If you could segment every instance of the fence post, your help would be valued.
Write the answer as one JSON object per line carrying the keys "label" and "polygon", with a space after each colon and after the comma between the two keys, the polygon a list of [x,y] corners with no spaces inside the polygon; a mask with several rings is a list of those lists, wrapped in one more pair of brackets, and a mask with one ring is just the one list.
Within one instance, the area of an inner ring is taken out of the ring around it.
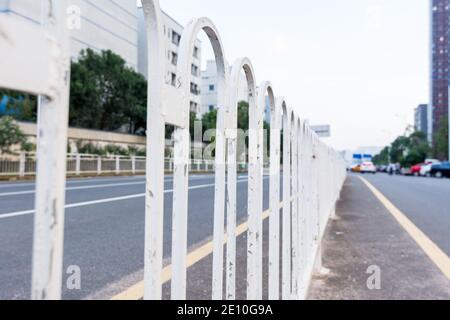
{"label": "fence post", "polygon": [[291,128],[291,151],[292,165],[291,170],[292,174],[291,181],[291,188],[293,197],[291,205],[291,231],[292,229],[291,238],[291,257],[292,261],[291,282],[291,299],[297,299],[298,289],[298,277],[297,277],[299,266],[299,249],[298,242],[299,238],[298,217],[298,130],[298,124],[295,116],[294,121]]}
{"label": "fence post", "polygon": [[20,154],[19,167],[19,175],[20,177],[24,177],[25,175],[25,168],[26,158],[26,154],[23,150]]}
{"label": "fence post", "polygon": [[291,298],[290,294],[291,292],[291,250],[291,196],[291,165],[290,161],[291,157],[291,113],[289,109],[284,108],[283,113],[283,191],[283,204],[282,227],[282,299],[287,300]]}
{"label": "fence post", "polygon": [[145,205],[145,237],[144,260],[144,300],[158,300],[162,298],[163,229],[164,213],[164,151],[165,139],[164,135],[165,121],[163,114],[164,98],[163,91],[165,71],[164,65],[165,47],[162,38],[162,18],[158,0],[141,0],[147,28],[147,35],[149,43],[148,62],[148,96],[153,98],[147,100],[147,140]]}
{"label": "fence post", "polygon": [[80,154],[76,154],[76,175],[79,176],[80,174],[80,168],[81,160],[81,156]]}
{"label": "fence post", "polygon": [[97,159],[97,175],[101,175],[102,173],[102,160],[101,156],[98,156]]}
{"label": "fence post", "polygon": [[134,156],[132,156],[132,174],[135,175],[136,171],[136,157]]}
{"label": "fence post", "polygon": [[70,72],[70,44],[68,32],[65,23],[67,4],[65,0],[43,1],[43,25],[48,27],[47,39],[52,42],[53,73],[55,77],[53,80],[55,93],[53,97],[40,97],[38,108],[38,131],[37,154],[36,185],[34,227],[31,298],[35,300],[56,300],[61,298],[63,257],[64,220],[67,142]]}
{"label": "fence post", "polygon": [[270,194],[269,240],[269,300],[279,300],[280,262],[280,151],[280,142],[281,138],[280,121],[280,113],[282,102],[284,100],[277,100],[274,107],[271,108],[270,149]]}
{"label": "fence post", "polygon": [[120,156],[116,156],[116,160],[115,171],[116,175],[119,175],[120,173]]}

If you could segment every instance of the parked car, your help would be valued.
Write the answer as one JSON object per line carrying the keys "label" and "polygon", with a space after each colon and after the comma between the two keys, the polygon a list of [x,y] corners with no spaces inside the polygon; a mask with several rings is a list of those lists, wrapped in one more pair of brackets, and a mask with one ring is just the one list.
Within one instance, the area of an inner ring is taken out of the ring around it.
{"label": "parked car", "polygon": [[430,171],[431,171],[431,167],[436,164],[440,164],[440,162],[438,160],[434,159],[428,159],[424,162],[426,163],[421,167],[420,172],[420,176],[429,177],[431,176]]}
{"label": "parked car", "polygon": [[430,175],[433,176],[437,178],[441,178],[445,177],[450,178],[450,162],[444,162],[440,164],[434,164],[431,166]]}
{"label": "parked car", "polygon": [[412,167],[404,167],[402,168],[401,169],[401,174],[407,176],[413,175],[412,171]]}
{"label": "parked car", "polygon": [[372,162],[368,162],[367,160],[367,162],[363,162],[360,167],[360,172],[364,174],[365,173],[369,173],[376,174],[377,170],[375,166]]}
{"label": "parked car", "polygon": [[421,164],[417,164],[411,167],[411,175],[418,176],[420,175],[421,168],[425,165],[427,164],[425,163],[419,163]]}

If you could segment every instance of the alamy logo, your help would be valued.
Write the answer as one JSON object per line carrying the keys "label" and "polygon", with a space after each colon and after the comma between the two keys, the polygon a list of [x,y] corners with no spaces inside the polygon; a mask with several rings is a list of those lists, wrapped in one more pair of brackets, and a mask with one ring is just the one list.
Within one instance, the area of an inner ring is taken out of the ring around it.
{"label": "alamy logo", "polygon": [[80,290],[81,288],[81,270],[80,266],[72,265],[68,267],[66,272],[68,276],[66,283],[66,286],[68,290]]}
{"label": "alamy logo", "polygon": [[70,30],[77,30],[81,29],[81,8],[75,5],[72,5],[67,8],[67,28]]}
{"label": "alamy logo", "polygon": [[367,288],[370,290],[381,290],[381,269],[379,266],[373,265],[367,269],[366,273],[370,275],[367,280]]}

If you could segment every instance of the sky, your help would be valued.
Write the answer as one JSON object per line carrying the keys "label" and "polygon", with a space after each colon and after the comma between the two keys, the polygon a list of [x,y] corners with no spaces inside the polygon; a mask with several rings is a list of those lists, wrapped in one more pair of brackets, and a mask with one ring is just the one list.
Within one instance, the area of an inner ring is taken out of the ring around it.
{"label": "sky", "polygon": [[[252,61],[258,82],[269,80],[273,85],[275,95],[284,97],[291,108],[295,110],[302,119],[308,119],[311,124],[330,124],[332,137],[325,139],[327,143],[340,150],[357,148],[363,146],[386,146],[406,130],[407,124],[413,124],[414,109],[419,104],[429,102],[429,0],[279,0],[275,1],[261,0],[160,0],[161,8],[184,26],[193,17],[207,16],[214,22],[220,32],[227,59],[231,65],[236,58],[246,56]],[[206,37],[202,34],[200,38],[203,43],[203,60],[214,58]]]}

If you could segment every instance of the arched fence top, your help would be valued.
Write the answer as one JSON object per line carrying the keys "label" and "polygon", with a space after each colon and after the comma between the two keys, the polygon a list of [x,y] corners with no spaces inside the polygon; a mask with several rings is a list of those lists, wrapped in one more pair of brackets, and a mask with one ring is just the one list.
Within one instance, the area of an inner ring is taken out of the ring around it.
{"label": "arched fence top", "polygon": [[220,111],[224,108],[227,108],[227,84],[229,73],[226,62],[224,49],[219,32],[214,24],[209,18],[201,17],[190,21],[183,31],[180,44],[177,72],[177,86],[180,90],[180,104],[169,112],[179,114],[183,117],[173,124],[182,127],[189,126],[189,110],[191,74],[191,67],[193,60],[193,52],[198,34],[203,30],[208,37],[214,52],[217,70],[217,106]]}
{"label": "arched fence top", "polygon": [[163,100],[162,95],[164,82],[165,68],[165,46],[162,37],[162,16],[158,0],[142,0],[142,6],[146,23],[148,43],[148,64],[150,72],[148,74],[148,96],[153,98],[148,100],[149,114],[156,112],[160,113],[163,112]]}
{"label": "arched fence top", "polygon": [[245,57],[237,59],[233,65],[231,69],[229,81],[229,98],[228,107],[226,112],[227,114],[225,122],[226,129],[237,129],[237,105],[239,101],[237,101],[241,71],[244,71],[246,79],[247,85],[248,90],[249,110],[256,110],[257,106],[256,95],[256,78],[253,66],[249,58]]}

